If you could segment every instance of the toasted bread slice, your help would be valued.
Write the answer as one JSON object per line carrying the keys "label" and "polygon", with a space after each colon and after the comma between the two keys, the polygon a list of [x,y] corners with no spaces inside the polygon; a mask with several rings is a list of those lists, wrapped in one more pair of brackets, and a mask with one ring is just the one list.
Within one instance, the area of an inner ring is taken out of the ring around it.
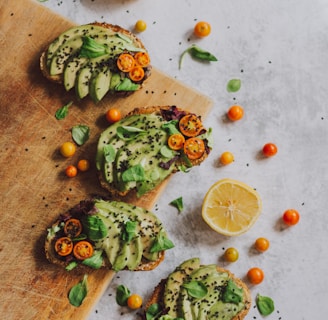
{"label": "toasted bread slice", "polygon": [[[77,27],[88,27],[95,26],[101,34],[102,29],[108,29],[113,35],[118,34],[128,39],[129,45],[126,49],[122,48],[120,50],[116,49],[117,53],[105,58],[101,61],[96,63],[97,68],[102,67],[109,68],[112,73],[120,74],[121,79],[128,78],[130,79],[128,72],[122,72],[117,69],[116,62],[117,58],[120,53],[128,53],[133,55],[138,52],[144,52],[148,54],[144,45],[140,39],[133,33],[119,26],[108,23],[93,22],[93,23],[88,24]],[[40,68],[44,76],[49,80],[56,83],[64,84],[67,91],[72,89],[72,85],[67,87],[65,83],[65,78],[64,71],[57,73],[51,73],[51,62],[49,56],[53,57],[56,53],[51,51],[51,45],[56,43],[60,39],[60,35],[41,53],[40,60]],[[110,88],[109,93],[121,96],[126,96],[142,88],[143,83],[151,74],[152,65],[150,64],[143,66],[144,76],[141,80],[133,80],[132,83],[137,85],[138,88],[130,89],[124,89],[117,90],[114,88]],[[63,55],[67,55],[67,59],[60,57],[58,61],[62,63],[66,66],[75,58],[77,58],[81,49],[81,44],[79,48],[71,49],[71,52],[67,52],[61,47],[55,47],[57,51],[59,49],[64,51]],[[97,42],[100,37],[98,34],[93,34],[89,36]],[[86,62],[81,63],[81,67],[87,65],[87,62],[92,62],[93,58],[90,57]],[[68,68],[72,69],[77,68],[78,61]],[[102,41],[106,46],[110,48],[111,42]],[[87,79],[86,82],[91,82],[91,79]],[[92,71],[97,71],[94,67]],[[72,27],[72,30],[76,27]],[[90,97],[94,99],[93,96]]]}
{"label": "toasted bread slice", "polygon": [[[246,284],[242,280],[238,278],[232,273],[228,270],[218,266],[216,266],[216,271],[223,274],[227,275],[227,280],[232,280],[236,287],[242,290],[242,302],[243,306],[238,313],[234,315],[224,314],[225,310],[219,311],[217,315],[212,315],[212,318],[218,319],[217,318],[229,320],[241,320],[245,318],[248,313],[251,306],[251,296],[250,291]],[[146,304],[144,306],[144,311],[143,318],[146,319],[146,313],[152,305],[158,305],[160,309],[156,311],[163,315],[169,314],[170,308],[166,305],[164,297],[165,292],[168,280],[172,274],[170,274],[168,278],[161,280],[154,290]],[[194,311],[184,318],[189,320],[194,319],[195,315],[195,309],[192,310]],[[182,310],[174,310],[175,314],[177,314],[179,318],[183,318],[183,315],[181,315]],[[177,293],[173,294],[172,293],[173,299],[180,299],[177,295]],[[208,296],[204,297],[204,302],[208,303]],[[234,303],[230,303],[227,309],[231,309]],[[191,279],[187,276],[184,283],[186,283]],[[201,299],[197,299],[198,307],[201,303]],[[178,308],[182,308],[181,301],[180,303]],[[204,278],[201,278],[200,282],[204,281],[205,282]],[[177,281],[174,281],[175,284],[179,282],[179,278]],[[197,270],[197,269],[190,271],[191,272]],[[179,270],[177,267],[175,270]],[[156,319],[160,319],[157,316]],[[182,285],[182,283],[178,285]]]}
{"label": "toasted bread slice", "polygon": [[[152,249],[158,237],[167,237],[166,233],[159,219],[151,212],[145,209],[121,202],[93,198],[82,201],[77,205],[70,209],[67,213],[63,214],[47,229],[48,233],[45,242],[45,252],[47,259],[52,263],[68,269],[75,268],[85,270],[92,268],[96,269],[103,268],[116,271],[124,270],[139,271],[148,271],[154,269],[164,260],[166,248],[158,248],[153,251]],[[88,242],[92,247],[90,256],[82,256],[75,252],[75,247],[84,241]],[[70,251],[66,250],[67,241],[62,248],[60,246],[65,238],[72,240],[68,243],[73,247]],[[127,221],[134,223],[134,232],[131,233],[126,226]],[[122,237],[129,234],[130,238]],[[97,259],[94,264],[91,259]],[[76,221],[80,221],[80,226]],[[71,227],[68,226],[71,221]],[[96,229],[96,236],[94,233]]]}
{"label": "toasted bread slice", "polygon": [[[154,189],[173,174],[187,168],[188,170],[193,167],[201,164],[208,156],[212,148],[211,141],[211,131],[206,129],[203,126],[199,133],[192,138],[198,138],[202,140],[204,144],[204,149],[202,154],[198,157],[192,157],[190,160],[186,155],[183,149],[176,151],[174,158],[168,161],[169,165],[170,174],[157,184],[155,185],[153,189],[146,191],[148,192]],[[162,119],[162,124],[165,122],[169,122],[173,119],[178,121],[184,116],[189,115],[193,115],[198,118],[201,123],[201,117],[196,115],[193,113],[174,106],[151,106],[149,107],[142,107],[136,108],[130,112],[122,119],[123,121],[134,116],[151,115],[156,115]],[[99,137],[98,147],[97,162],[101,164],[99,166],[97,163],[98,175],[101,186],[107,190],[110,195],[123,197],[132,192],[136,192],[137,187],[126,190],[119,190],[115,181],[109,182],[102,167],[107,164],[101,159],[99,161],[99,157],[102,157],[101,152],[106,146],[111,144],[111,141],[105,141],[106,137],[103,136],[107,134],[105,132]],[[112,130],[110,126],[107,130],[108,131]],[[153,157],[158,157],[160,152]],[[185,137],[186,141],[191,137]],[[167,138],[164,145],[167,146]],[[170,134],[169,132],[166,137],[168,138]],[[113,170],[120,170],[114,167]],[[140,195],[137,190],[137,195],[140,196]],[[117,126],[119,122],[114,125]],[[155,161],[153,161],[154,166]],[[158,129],[160,129],[159,125]]]}

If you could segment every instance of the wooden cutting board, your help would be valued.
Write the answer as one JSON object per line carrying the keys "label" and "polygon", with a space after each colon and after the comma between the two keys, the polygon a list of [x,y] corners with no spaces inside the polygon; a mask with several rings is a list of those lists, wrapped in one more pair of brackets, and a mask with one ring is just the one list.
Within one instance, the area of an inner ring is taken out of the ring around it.
{"label": "wooden cutting board", "polygon": [[[99,135],[107,126],[104,116],[105,111],[110,107],[120,108],[123,114],[136,107],[156,105],[176,105],[197,113],[205,117],[212,106],[212,101],[200,93],[169,77],[155,68],[144,89],[127,98],[105,98],[99,105],[95,105],[88,99],[80,102],[75,99],[74,93],[66,93],[63,88],[44,79],[39,69],[39,57],[44,48],[58,35],[74,24],[55,14],[36,2],[28,0],[22,1],[8,1],[0,0],[0,134],[0,204],[1,208],[0,223],[1,228],[0,241],[0,315],[8,320],[15,319],[85,319],[112,279],[114,273],[106,271],[93,271],[88,274],[89,293],[82,306],[77,308],[70,305],[67,298],[68,290],[83,278],[83,274],[70,273],[48,263],[44,256],[43,246],[47,227],[55,220],[58,215],[92,194],[106,194],[99,186],[94,167],[94,156]],[[72,159],[65,159],[59,155],[58,148],[64,141],[71,141],[71,127],[78,124],[86,124],[91,128],[90,140],[80,148]],[[76,163],[81,158],[90,159],[93,169],[72,179],[66,178],[63,172],[67,165]],[[156,201],[165,188],[165,182],[159,189],[140,199],[131,197],[126,200],[151,210]],[[74,101],[67,118],[59,121],[54,116],[56,110],[70,101]]]}

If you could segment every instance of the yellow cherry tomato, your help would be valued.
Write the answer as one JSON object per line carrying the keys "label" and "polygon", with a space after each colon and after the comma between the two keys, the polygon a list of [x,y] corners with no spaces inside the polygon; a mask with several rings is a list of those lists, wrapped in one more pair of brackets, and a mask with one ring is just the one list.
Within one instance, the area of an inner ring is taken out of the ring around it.
{"label": "yellow cherry tomato", "polygon": [[142,297],[140,295],[136,294],[132,294],[127,300],[127,304],[130,309],[139,309],[142,305]]}
{"label": "yellow cherry tomato", "polygon": [[74,143],[70,142],[66,142],[62,144],[60,148],[60,153],[65,157],[70,157],[74,155],[76,151],[76,147]]}
{"label": "yellow cherry tomato", "polygon": [[233,162],[234,160],[234,156],[231,152],[227,151],[221,154],[220,159],[221,164],[226,165],[227,165]]}
{"label": "yellow cherry tomato", "polygon": [[227,249],[226,250],[224,254],[224,257],[226,261],[230,262],[234,262],[238,260],[239,256],[239,254],[238,250],[232,247],[231,247]]}
{"label": "yellow cherry tomato", "polygon": [[268,250],[268,249],[270,245],[270,244],[269,240],[263,237],[259,237],[261,238],[256,239],[255,243],[254,247],[255,245],[256,250],[261,251],[259,252],[263,252],[267,250]]}
{"label": "yellow cherry tomato", "polygon": [[70,165],[66,168],[65,172],[66,176],[70,178],[75,177],[77,174],[77,168],[75,166],[71,165]]}
{"label": "yellow cherry tomato", "polygon": [[236,121],[241,119],[243,117],[244,113],[243,107],[236,105],[230,107],[227,114],[228,118],[232,121]]}
{"label": "yellow cherry tomato", "polygon": [[146,22],[143,20],[138,20],[135,25],[135,30],[138,32],[142,32],[146,30],[147,26]]}
{"label": "yellow cherry tomato", "polygon": [[115,108],[113,108],[109,109],[106,113],[106,118],[108,122],[112,124],[113,123],[117,122],[117,121],[121,120],[121,114],[120,110]]}
{"label": "yellow cherry tomato", "polygon": [[77,167],[80,171],[84,172],[89,170],[90,166],[90,165],[89,161],[85,159],[82,159],[78,161]]}
{"label": "yellow cherry tomato", "polygon": [[209,35],[211,31],[211,26],[208,22],[202,21],[198,22],[197,22],[194,28],[194,34],[199,37],[205,37]]}

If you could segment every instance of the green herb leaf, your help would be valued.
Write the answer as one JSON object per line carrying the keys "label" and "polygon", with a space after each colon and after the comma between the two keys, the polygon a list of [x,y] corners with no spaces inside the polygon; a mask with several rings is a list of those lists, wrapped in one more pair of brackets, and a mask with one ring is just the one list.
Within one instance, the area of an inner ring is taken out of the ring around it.
{"label": "green herb leaf", "polygon": [[57,110],[55,114],[55,116],[57,120],[61,120],[65,118],[68,114],[69,108],[73,103],[73,101],[70,102]]}
{"label": "green herb leaf", "polygon": [[161,155],[166,158],[171,159],[178,153],[168,147],[167,145],[163,145],[160,150]]}
{"label": "green herb leaf", "polygon": [[103,257],[102,255],[103,251],[101,250],[95,250],[95,251],[91,257],[84,260],[83,260],[82,264],[83,264],[94,269],[98,269],[102,266],[103,262]]}
{"label": "green herb leaf", "polygon": [[65,270],[70,271],[74,269],[76,266],[77,268],[78,263],[75,261],[73,261],[69,263],[65,268]]}
{"label": "green herb leaf", "polygon": [[227,86],[227,91],[230,92],[236,92],[240,89],[241,85],[241,80],[239,79],[232,79],[228,81]]}
{"label": "green herb leaf", "polygon": [[93,38],[86,36],[82,38],[83,43],[80,52],[80,57],[93,58],[99,57],[107,54],[108,52],[107,47],[104,45],[97,43]]}
{"label": "green herb leaf", "polygon": [[147,132],[139,128],[128,126],[119,126],[117,129],[117,134],[120,139],[127,141],[134,139],[139,135],[141,134],[145,134]]}
{"label": "green herb leaf", "polygon": [[72,137],[76,144],[80,146],[84,144],[89,138],[90,130],[88,126],[84,125],[77,125],[73,127],[71,131],[72,131]]}
{"label": "green herb leaf", "polygon": [[163,129],[170,135],[178,133],[180,133],[180,132],[177,127],[178,121],[179,120],[172,120],[170,121],[165,123],[160,127]]}
{"label": "green herb leaf", "polygon": [[129,289],[123,285],[119,285],[117,288],[116,293],[116,302],[121,306],[126,306],[127,304],[127,300],[129,297],[131,293]]}
{"label": "green herb leaf", "polygon": [[52,227],[47,229],[47,238],[52,238],[50,237],[56,236],[54,235],[64,227],[64,223],[63,222],[58,225],[56,223],[56,225]]}
{"label": "green herb leaf", "polygon": [[228,281],[222,296],[222,300],[227,303],[232,303],[237,304],[242,301],[243,297],[243,289],[238,287],[233,280],[228,280]]}
{"label": "green herb leaf", "polygon": [[163,311],[158,303],[154,303],[150,305],[146,312],[146,320],[151,320],[159,317],[160,315]]}
{"label": "green herb leaf", "polygon": [[140,85],[133,82],[129,78],[125,77],[116,87],[115,85],[115,90],[118,91],[135,91],[139,89],[140,87]]}
{"label": "green herb leaf", "polygon": [[184,56],[188,53],[194,58],[199,60],[206,61],[218,61],[218,60],[214,55],[207,51],[202,49],[196,45],[194,43],[193,45],[186,49],[181,55],[179,61],[179,69],[181,69]]}
{"label": "green herb leaf", "polygon": [[145,172],[143,167],[141,167],[143,166],[139,164],[129,168],[125,171],[122,174],[122,180],[123,182],[140,181],[144,181],[145,179]]}
{"label": "green herb leaf", "polygon": [[186,289],[188,293],[189,296],[199,299],[204,297],[207,295],[208,291],[208,290],[205,284],[199,281],[191,281],[187,283],[185,283],[181,286]]}
{"label": "green herb leaf", "polygon": [[68,295],[69,301],[73,306],[78,307],[81,305],[84,299],[87,295],[88,290],[87,285],[87,275],[84,275],[84,276],[83,280],[71,288]]}
{"label": "green herb leaf", "polygon": [[270,315],[274,310],[274,302],[271,298],[266,296],[262,296],[258,294],[256,300],[256,304],[258,309],[261,314],[262,315],[267,316],[265,315]]}
{"label": "green herb leaf", "polygon": [[164,232],[160,232],[155,239],[150,250],[151,253],[157,252],[170,249],[174,247],[174,245],[172,241],[167,238],[165,234],[162,233]]}
{"label": "green herb leaf", "polygon": [[124,226],[123,230],[121,234],[121,238],[123,241],[128,243],[135,237],[136,233],[136,229],[138,224],[137,221],[132,221],[128,220],[124,223]]}
{"label": "green herb leaf", "polygon": [[171,205],[177,208],[180,213],[183,209],[184,208],[183,203],[183,198],[181,197],[178,198],[170,202]]}
{"label": "green herb leaf", "polygon": [[112,163],[115,159],[116,155],[116,151],[112,145],[105,145],[103,149],[105,161],[108,163]]}
{"label": "green herb leaf", "polygon": [[85,216],[82,222],[84,229],[88,235],[89,238],[94,241],[102,239],[107,236],[108,232],[108,231],[103,221],[97,216],[93,215],[91,216]]}

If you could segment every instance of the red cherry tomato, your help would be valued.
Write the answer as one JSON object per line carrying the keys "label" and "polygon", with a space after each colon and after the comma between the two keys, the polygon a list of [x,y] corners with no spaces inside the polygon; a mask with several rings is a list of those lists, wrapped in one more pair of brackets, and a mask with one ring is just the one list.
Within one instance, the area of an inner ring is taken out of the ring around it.
{"label": "red cherry tomato", "polygon": [[289,209],[284,212],[283,217],[282,217],[285,224],[290,226],[295,225],[299,222],[300,216],[297,210],[293,209]]}
{"label": "red cherry tomato", "polygon": [[264,156],[265,155],[266,157],[270,157],[275,155],[278,151],[278,150],[277,146],[273,143],[268,143],[264,145],[262,151]]}
{"label": "red cherry tomato", "polygon": [[264,277],[264,273],[263,270],[257,267],[254,267],[250,269],[249,270],[247,273],[247,277],[250,283],[255,285],[259,284],[263,281]]}

